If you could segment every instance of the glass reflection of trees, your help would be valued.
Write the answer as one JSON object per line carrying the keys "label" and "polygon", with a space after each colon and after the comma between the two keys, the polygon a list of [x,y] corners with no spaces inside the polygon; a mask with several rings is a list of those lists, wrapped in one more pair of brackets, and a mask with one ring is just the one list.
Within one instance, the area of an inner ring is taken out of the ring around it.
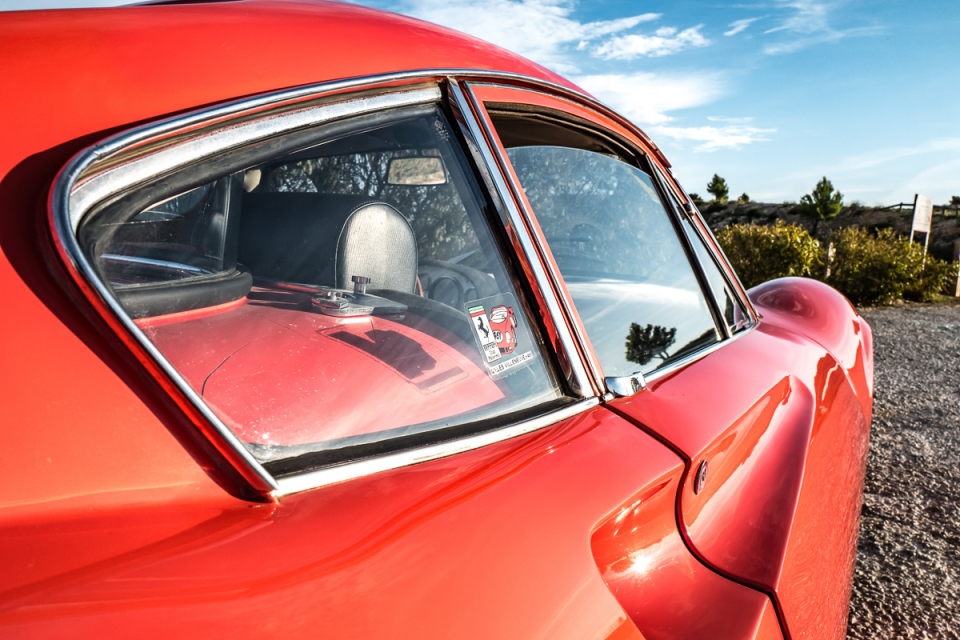
{"label": "glass reflection of trees", "polygon": [[663,210],[650,178],[640,170],[601,154],[574,149],[541,146],[509,148],[508,153],[561,270],[567,274],[586,273],[597,276],[604,275],[632,280],[647,278],[649,270],[675,259],[671,251],[677,240],[663,236],[665,232],[673,232],[669,225],[662,224]]}
{"label": "glass reflection of trees", "polygon": [[631,323],[626,339],[626,348],[625,359],[643,366],[649,364],[655,357],[660,360],[658,366],[676,361],[704,347],[716,342],[718,337],[714,329],[709,329],[672,352],[668,351],[676,341],[677,328],[667,328],[657,325],[648,324],[643,328],[637,323]]}
{"label": "glass reflection of trees", "polygon": [[626,340],[626,360],[642,365],[647,365],[655,356],[664,362],[669,356],[667,349],[675,343],[677,328],[668,329],[663,326],[648,324],[644,327],[632,322]]}
{"label": "glass reflection of trees", "polygon": [[[421,260],[449,260],[478,249],[479,243],[464,206],[453,184],[448,180],[446,184],[421,186],[388,184],[388,169],[390,160],[401,157],[437,157],[441,154],[435,149],[419,150],[383,151],[304,159],[273,168],[269,176],[268,189],[279,192],[311,192],[363,196],[391,204],[407,217],[416,233],[419,253]],[[464,265],[475,266],[469,260],[463,260]]]}

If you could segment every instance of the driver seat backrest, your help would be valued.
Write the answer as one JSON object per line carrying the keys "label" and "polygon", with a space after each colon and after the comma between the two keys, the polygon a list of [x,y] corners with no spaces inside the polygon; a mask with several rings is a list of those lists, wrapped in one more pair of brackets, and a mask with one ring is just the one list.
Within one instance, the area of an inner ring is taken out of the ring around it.
{"label": "driver seat backrest", "polygon": [[365,276],[369,278],[368,288],[393,290],[408,293],[416,293],[418,254],[415,234],[408,220],[392,206],[382,202],[364,203],[353,210],[344,223],[338,239],[334,269],[335,287],[343,289],[353,289],[352,276]]}

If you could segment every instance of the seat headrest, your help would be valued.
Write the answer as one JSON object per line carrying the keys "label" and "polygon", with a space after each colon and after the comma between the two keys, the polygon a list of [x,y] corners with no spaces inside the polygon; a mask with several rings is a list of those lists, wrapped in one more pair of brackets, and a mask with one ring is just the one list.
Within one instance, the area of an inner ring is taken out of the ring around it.
{"label": "seat headrest", "polygon": [[334,260],[338,238],[344,223],[351,213],[364,203],[370,201],[369,197],[329,194],[260,192],[243,193],[243,206],[240,218],[240,231],[238,260],[256,276],[283,281],[334,286]]}
{"label": "seat headrest", "polygon": [[371,278],[368,287],[372,289],[386,289],[410,293],[416,292],[418,259],[416,237],[410,224],[404,216],[393,207],[383,202],[371,202],[357,207],[345,221],[338,240],[335,264],[335,281],[338,288],[353,289],[352,276],[364,276]]}

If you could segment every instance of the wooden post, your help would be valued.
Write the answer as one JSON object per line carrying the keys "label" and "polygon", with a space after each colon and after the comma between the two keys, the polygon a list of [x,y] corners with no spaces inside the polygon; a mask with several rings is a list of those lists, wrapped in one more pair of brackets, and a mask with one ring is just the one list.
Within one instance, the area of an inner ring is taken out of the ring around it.
{"label": "wooden post", "polygon": [[[960,238],[954,242],[954,260],[955,264],[960,262]],[[957,282],[955,289],[955,297],[960,297],[960,277],[958,277]]]}

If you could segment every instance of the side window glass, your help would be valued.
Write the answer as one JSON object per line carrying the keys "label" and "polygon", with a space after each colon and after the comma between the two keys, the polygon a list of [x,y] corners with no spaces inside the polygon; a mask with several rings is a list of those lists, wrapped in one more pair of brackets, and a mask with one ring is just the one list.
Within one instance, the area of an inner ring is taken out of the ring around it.
{"label": "side window glass", "polygon": [[732,334],[748,326],[748,319],[732,291],[716,260],[705,244],[699,230],[692,220],[684,217],[682,224],[704,273],[727,326]]}
{"label": "side window glass", "polygon": [[542,228],[594,348],[607,376],[622,376],[640,371],[648,373],[720,340],[710,309],[670,217],[659,198],[650,175],[610,155],[573,148],[554,146],[521,146],[508,149],[508,156]]}
{"label": "side window glass", "polygon": [[[339,125],[334,138],[180,190],[148,204],[146,192],[133,192],[89,215],[78,232],[84,252],[136,324],[192,388],[270,471],[280,474],[456,437],[497,424],[507,416],[563,398],[537,326],[514,285],[515,281],[489,223],[488,209],[441,110],[422,107],[359,120],[352,133]],[[165,178],[165,184],[191,184],[187,174]]]}

